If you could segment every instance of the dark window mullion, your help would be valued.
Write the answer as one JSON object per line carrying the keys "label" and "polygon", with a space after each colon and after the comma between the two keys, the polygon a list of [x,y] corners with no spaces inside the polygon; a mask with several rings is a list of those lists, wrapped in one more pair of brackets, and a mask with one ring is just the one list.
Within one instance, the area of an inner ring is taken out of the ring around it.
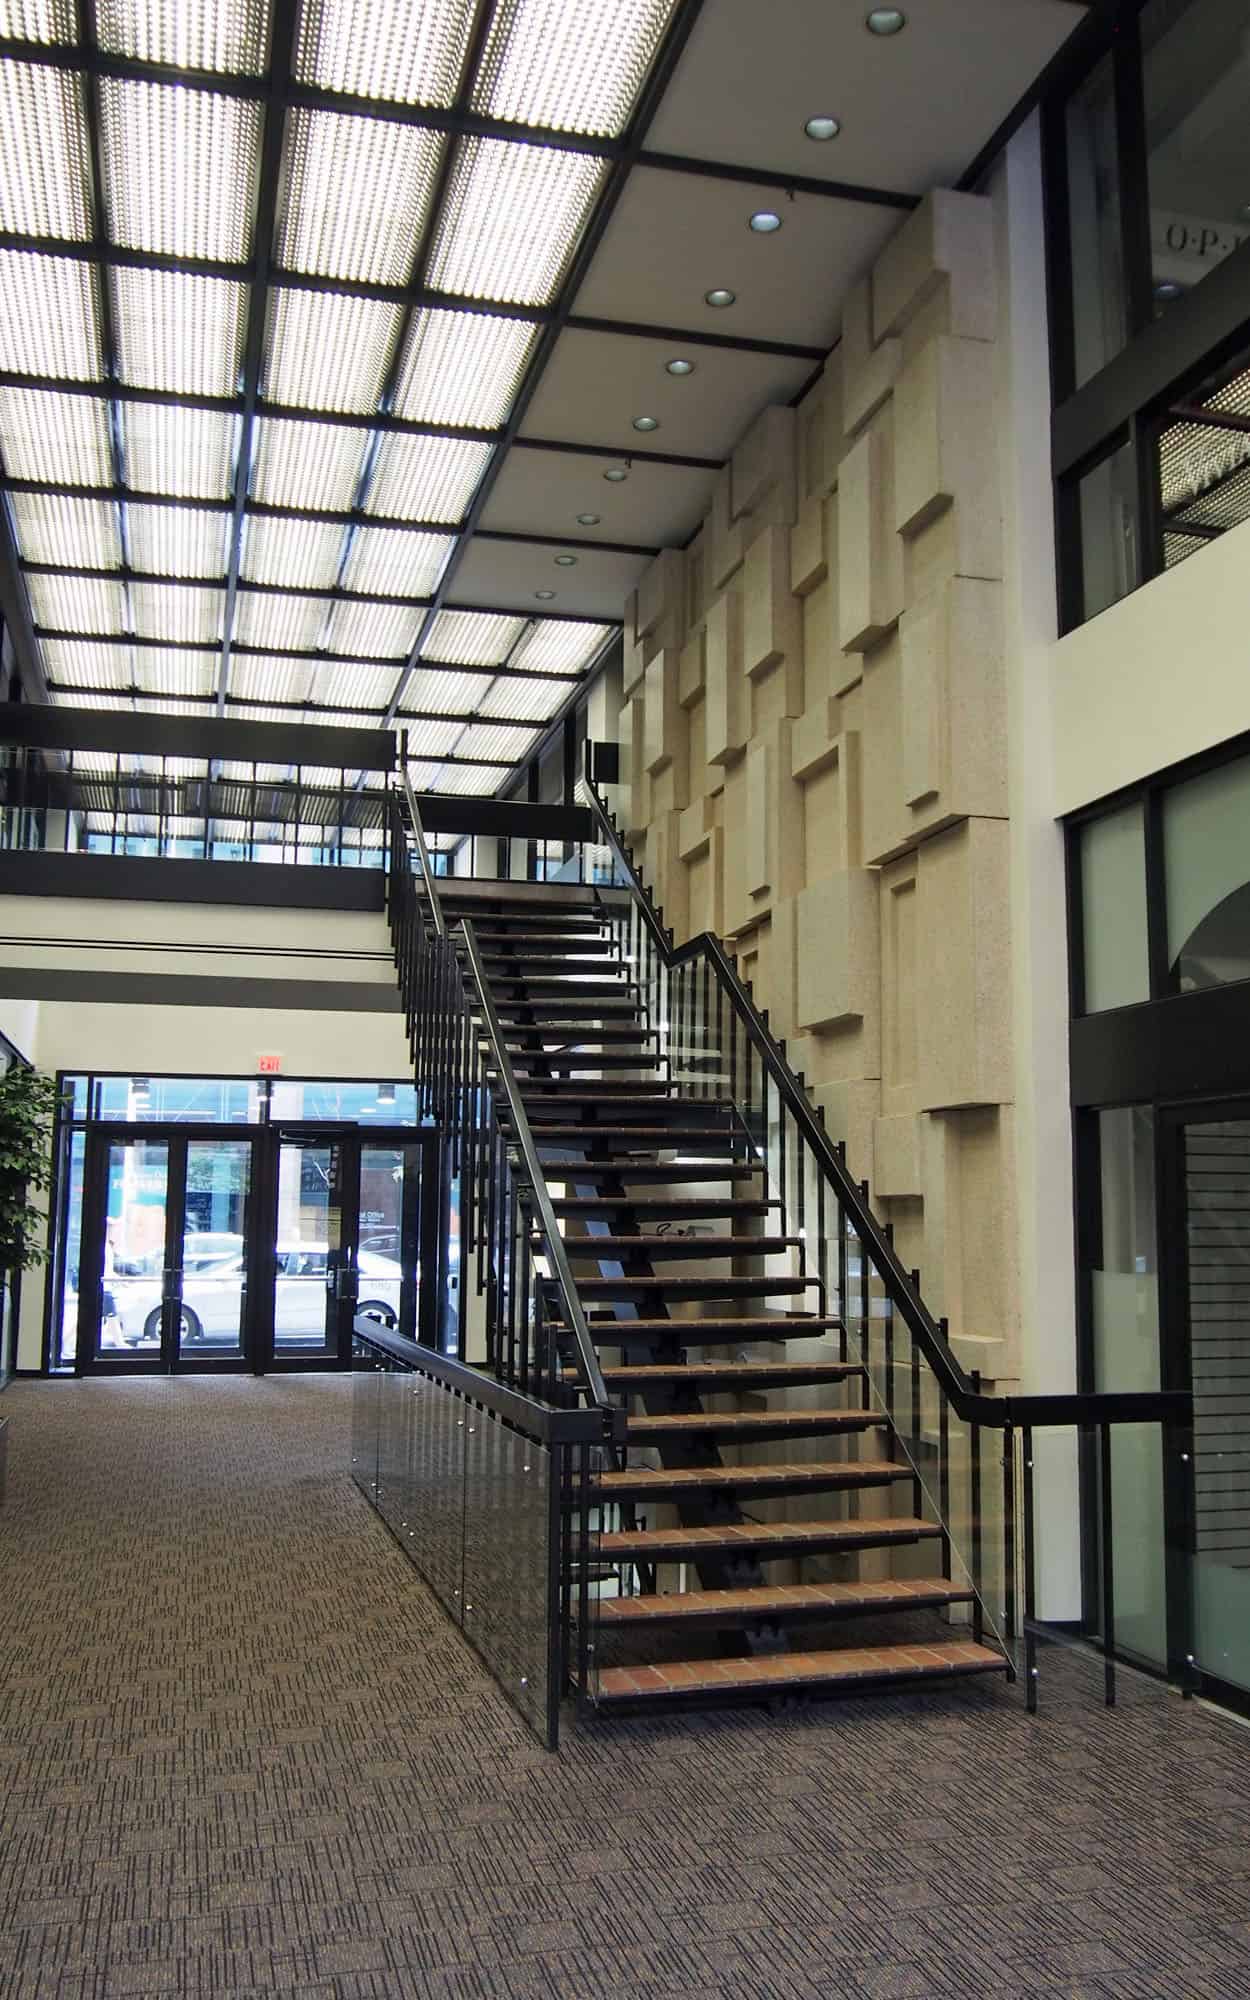
{"label": "dark window mullion", "polygon": [[1170,965],[1167,936],[1166,882],[1164,861],[1163,792],[1156,786],[1151,786],[1146,793],[1144,803],[1144,845],[1145,855],[1148,959],[1151,1000],[1166,998],[1170,991]]}
{"label": "dark window mullion", "polygon": [[1144,88],[1139,21],[1135,18],[1123,24],[1114,47],[1115,105],[1121,236],[1127,329],[1130,341],[1154,320],[1153,266]]}

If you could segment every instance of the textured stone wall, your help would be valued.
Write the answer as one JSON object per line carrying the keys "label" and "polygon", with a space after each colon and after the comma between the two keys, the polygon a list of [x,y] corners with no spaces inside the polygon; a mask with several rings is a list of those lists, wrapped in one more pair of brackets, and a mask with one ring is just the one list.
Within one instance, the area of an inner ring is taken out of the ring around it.
{"label": "textured stone wall", "polygon": [[991,203],[980,197],[936,191],[904,224],[845,303],[841,342],[799,409],[765,409],[720,475],[710,513],[687,551],[663,551],[627,605],[622,720],[624,818],[667,921],[681,938],[708,927],[727,939],[862,1178],[936,1313],[948,1315],[959,1352],[1000,1380],[1015,1375],[1017,1351],[1001,514],[994,423],[996,296]]}

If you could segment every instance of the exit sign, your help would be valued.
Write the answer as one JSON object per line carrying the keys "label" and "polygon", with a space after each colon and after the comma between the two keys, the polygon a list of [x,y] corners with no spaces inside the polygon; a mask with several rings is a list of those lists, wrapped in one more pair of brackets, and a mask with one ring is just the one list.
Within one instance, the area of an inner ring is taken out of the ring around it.
{"label": "exit sign", "polygon": [[282,1061],[281,1056],[277,1054],[260,1054],[257,1058],[257,1073],[264,1075],[276,1075],[281,1073]]}

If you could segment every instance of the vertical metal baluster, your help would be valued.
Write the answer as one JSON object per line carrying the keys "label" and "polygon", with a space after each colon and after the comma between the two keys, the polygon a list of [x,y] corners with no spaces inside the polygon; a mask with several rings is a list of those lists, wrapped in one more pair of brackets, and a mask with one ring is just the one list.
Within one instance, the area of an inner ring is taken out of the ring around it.
{"label": "vertical metal baluster", "polygon": [[[978,1645],[983,1641],[982,1575],[981,1449],[981,1428],[979,1423],[973,1422],[970,1428],[970,1475],[972,1580],[974,1589],[973,1620],[973,1636]],[[981,1375],[979,1370],[971,1370],[970,1377],[973,1393],[979,1397],[981,1391]]]}
{"label": "vertical metal baluster", "polygon": [[1101,1594],[1104,1660],[1104,1685],[1106,1706],[1115,1706],[1116,1689],[1114,1583],[1112,1464],[1111,1459],[1111,1425],[1104,1421],[1098,1426],[1099,1440],[1100,1528],[1102,1580]]}
{"label": "vertical metal baluster", "polygon": [[942,1574],[949,1580],[952,1575],[952,1560],[950,1526],[951,1501],[949,1455],[949,1400],[945,1389],[939,1386],[939,1505],[942,1528]]}
{"label": "vertical metal baluster", "polygon": [[1031,1426],[1023,1426],[1021,1433],[1023,1479],[1022,1484],[1024,1563],[1024,1657],[1026,1684],[1026,1705],[1029,1713],[1037,1713],[1038,1697],[1037,1650],[1035,1629],[1036,1603],[1033,1438]]}
{"label": "vertical metal baluster", "polygon": [[[922,1387],[921,1358],[919,1345],[913,1332],[910,1337],[911,1426],[912,1434],[913,1463],[919,1468],[923,1447],[921,1397]],[[918,1501],[923,1502],[923,1486],[918,1474],[916,1482]],[[913,1274],[914,1289],[919,1292],[919,1272]],[[922,1504],[917,1505],[917,1516],[923,1512]]]}
{"label": "vertical metal baluster", "polygon": [[1003,1606],[1004,1636],[1008,1648],[1009,1678],[1015,1679],[1016,1607],[1016,1514],[1015,1435],[1013,1424],[1009,1420],[1003,1427],[1003,1471],[1004,1602]]}

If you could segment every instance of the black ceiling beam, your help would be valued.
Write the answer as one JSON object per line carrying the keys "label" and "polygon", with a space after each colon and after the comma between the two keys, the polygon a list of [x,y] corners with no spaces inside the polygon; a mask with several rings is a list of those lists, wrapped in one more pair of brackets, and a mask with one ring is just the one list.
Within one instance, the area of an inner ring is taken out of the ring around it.
{"label": "black ceiling beam", "polygon": [[[234,650],[240,659],[293,662],[314,668],[337,665],[378,667],[400,671],[407,656],[377,656],[238,645]],[[132,646],[141,650],[220,654],[220,642],[171,641],[127,633],[89,634],[52,628],[35,628],[41,638],[70,644]],[[579,672],[561,672],[520,668],[507,664],[467,664],[424,658],[418,665],[420,670],[506,679],[566,682],[571,686],[581,685],[584,675]],[[66,689],[74,684],[50,681],[48,685]],[[244,698],[268,706],[264,698],[255,696]],[[170,695],[171,699],[192,699],[197,697]],[[301,707],[315,705],[301,702],[294,705]],[[89,692],[88,688],[74,688],[79,692]]]}
{"label": "black ceiling beam", "polygon": [[[26,389],[72,395],[98,401],[188,409],[235,416],[241,412],[240,398],[141,388],[118,383],[35,376],[11,370],[0,370],[0,387]],[[502,429],[431,423],[381,413],[361,414],[316,409],[270,401],[262,396],[258,399],[257,416],[262,419],[304,422],[331,427],[492,444],[502,437]]]}
{"label": "black ceiling beam", "polygon": [[255,273],[250,287],[242,372],[242,418],[237,449],[232,521],[227,560],[221,660],[217,692],[218,714],[224,714],[252,453],[253,438],[262,369],[270,269],[280,188],[286,97],[294,61],[299,15],[299,0],[274,0],[271,25],[269,89],[265,104],[253,230]]}
{"label": "black ceiling beam", "polygon": [[25,700],[37,704],[47,703],[48,688],[8,508],[0,501],[0,620],[12,643],[14,657]]}
{"label": "black ceiling beam", "polygon": [[[233,513],[236,504],[232,500],[160,493],[118,485],[107,487],[78,486],[66,483],[0,477],[0,491],[149,506],[175,510],[211,513]],[[248,518],[302,521],[328,525],[387,528],[417,534],[439,534],[450,537],[460,533],[460,523],[419,521],[400,516],[372,514],[357,510],[322,510],[248,500],[243,511]]]}
{"label": "black ceiling beam", "polygon": [[712,161],[644,149],[636,157],[636,166],[689,176],[771,188],[790,193],[799,193],[910,212],[919,205],[921,197],[893,190],[826,179],[819,177],[718,161]]}
{"label": "black ceiling beam", "polygon": [[666,452],[640,448],[629,445],[614,448],[592,443],[518,435],[511,441],[513,449],[543,451],[551,453],[592,457],[613,462],[624,460],[693,469],[719,471],[725,462],[718,458]]}
{"label": "black ceiling beam", "polygon": [[562,323],[568,330],[627,337],[756,353],[805,361],[825,361],[829,346],[819,347],[732,334],[625,321],[570,313]]}
{"label": "black ceiling beam", "polygon": [[520,435],[525,416],[563,328],[568,324],[574,301],[596,255],[675,68],[701,12],[704,0],[676,0],[661,46],[638,97],[587,226],[571,258],[553,310],[535,346],[506,425],[504,439],[479,484],[462,535],[444,571],[388,714],[396,713],[407,678],[420,657],[421,649],[438,611],[447,605],[455,574],[483,515],[510,446]]}
{"label": "black ceiling beam", "polygon": [[1232,411],[1215,410],[1201,404],[1189,404],[1181,403],[1168,408],[1167,415],[1176,421],[1211,428],[1250,434],[1250,416]]}
{"label": "black ceiling beam", "polygon": [[[105,226],[105,193],[98,76],[88,75],[83,91],[84,115],[87,129],[93,252],[101,252],[107,241]],[[119,370],[111,288],[103,282],[96,285],[102,367],[105,379],[116,380]],[[125,454],[117,406],[110,405],[106,416],[114,486],[125,486]],[[96,51],[96,0],[78,0],[77,12],[80,41],[88,55]],[[129,563],[128,525],[119,510],[117,525],[123,563]]]}
{"label": "black ceiling beam", "polygon": [[484,529],[479,527],[475,533],[475,540],[489,542],[513,542],[525,545],[592,552],[641,556],[653,558],[660,552],[658,547],[579,538],[560,537],[547,534],[499,529]]}

